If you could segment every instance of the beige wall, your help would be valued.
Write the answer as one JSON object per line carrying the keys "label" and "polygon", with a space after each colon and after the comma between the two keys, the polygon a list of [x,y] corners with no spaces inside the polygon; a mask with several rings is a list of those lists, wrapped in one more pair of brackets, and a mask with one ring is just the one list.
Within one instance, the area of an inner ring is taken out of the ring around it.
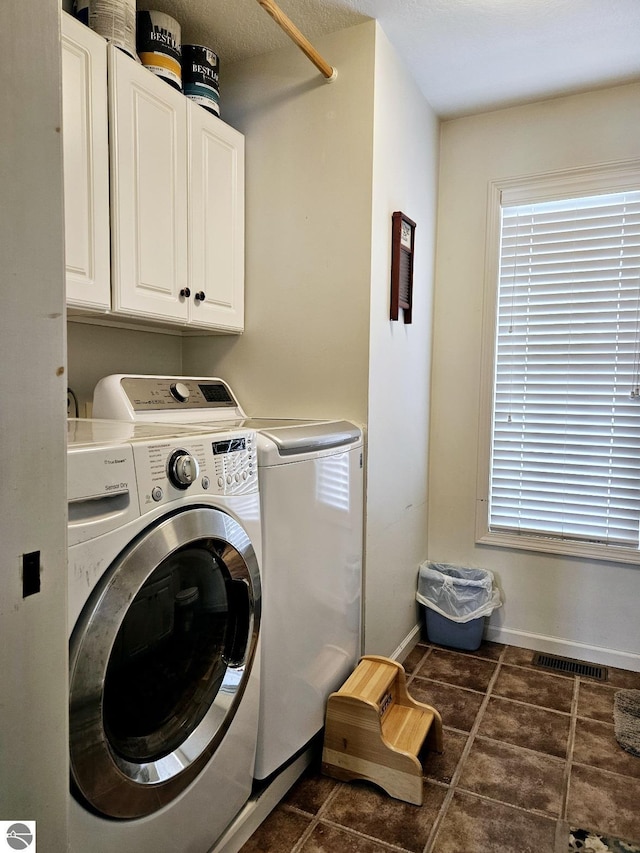
{"label": "beige wall", "polygon": [[114,373],[132,373],[170,375],[182,373],[182,340],[181,336],[117,328],[74,322],[68,322],[68,384],[78,398],[81,418],[86,416],[85,404],[92,401],[94,387],[102,377]]}
{"label": "beige wall", "polygon": [[[241,338],[201,338],[185,341],[183,355],[184,372],[212,374],[228,379],[251,414],[348,418],[366,426],[369,440],[366,505],[366,570],[365,649],[389,655],[415,630],[416,622],[415,588],[418,562],[426,557],[427,440],[431,306],[436,185],[437,121],[378,25],[372,21],[318,40],[318,49],[339,70],[336,82],[327,85],[297,49],[289,48],[231,67],[223,86],[227,119],[246,134],[246,331]],[[389,292],[391,213],[400,209],[417,221],[416,300],[413,326],[389,322]],[[398,461],[396,446],[411,447]]]}
{"label": "beige wall", "polygon": [[225,119],[246,134],[246,327],[242,337],[195,338],[184,343],[184,372],[218,374],[229,380],[250,413],[264,415],[350,418],[362,423],[366,419],[371,207],[374,37],[373,21],[320,39],[316,46],[338,70],[338,79],[329,85],[296,47],[291,47],[230,67],[221,86]]}
{"label": "beige wall", "polygon": [[491,617],[492,636],[507,642],[582,658],[640,669],[640,637],[636,607],[640,598],[640,567],[603,563],[475,545],[474,538],[479,421],[480,364],[483,341],[482,326],[487,190],[490,181],[638,157],[640,133],[640,85],[634,84],[445,122],[442,127],[432,388],[431,459],[429,478],[429,559],[495,570],[504,595],[504,606]]}
{"label": "beige wall", "polygon": [[[418,564],[427,557],[427,481],[430,366],[438,153],[438,121],[379,26],[376,41],[371,301],[369,358],[368,457],[368,497],[366,555],[366,652],[390,655],[416,626],[415,592]],[[392,212],[400,210],[416,222],[415,239],[414,302],[411,325],[389,321],[391,250],[390,233]]]}

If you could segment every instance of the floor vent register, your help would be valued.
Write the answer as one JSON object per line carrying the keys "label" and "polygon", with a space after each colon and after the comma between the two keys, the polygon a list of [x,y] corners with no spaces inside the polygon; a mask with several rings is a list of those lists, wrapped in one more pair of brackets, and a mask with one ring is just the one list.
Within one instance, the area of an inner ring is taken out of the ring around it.
{"label": "floor vent register", "polygon": [[533,660],[533,665],[565,674],[578,675],[591,678],[602,681],[608,681],[608,675],[607,668],[605,667],[573,659],[542,653],[535,653]]}

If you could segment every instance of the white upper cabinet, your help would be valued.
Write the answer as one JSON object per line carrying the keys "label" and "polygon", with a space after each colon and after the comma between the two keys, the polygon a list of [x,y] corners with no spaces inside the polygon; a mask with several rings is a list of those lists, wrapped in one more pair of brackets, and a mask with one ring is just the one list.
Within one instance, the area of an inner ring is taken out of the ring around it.
{"label": "white upper cabinet", "polygon": [[244,137],[128,56],[67,14],[63,14],[63,76],[67,291],[67,303],[75,317],[119,324],[179,329],[183,333],[242,332],[244,324]]}
{"label": "white upper cabinet", "polygon": [[108,311],[111,304],[109,222],[109,167],[107,111],[107,56],[105,40],[65,13],[62,17],[63,138],[67,304],[71,307],[78,307],[101,311]]}
{"label": "white upper cabinet", "polygon": [[166,319],[187,321],[189,300],[180,297],[180,291],[187,287],[187,148],[186,98],[115,47],[109,46],[109,63],[113,308],[114,312]]}
{"label": "white upper cabinet", "polygon": [[244,136],[190,100],[187,105],[189,118],[189,277],[193,300],[191,316],[194,322],[242,330],[244,321]]}

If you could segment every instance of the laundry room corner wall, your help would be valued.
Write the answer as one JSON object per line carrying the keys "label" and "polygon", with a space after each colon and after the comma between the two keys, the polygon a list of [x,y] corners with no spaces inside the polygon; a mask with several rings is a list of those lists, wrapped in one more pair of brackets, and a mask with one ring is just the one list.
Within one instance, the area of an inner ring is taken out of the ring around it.
{"label": "laundry room corner wall", "polygon": [[[318,40],[317,49],[339,70],[336,82],[327,85],[298,50],[289,48],[232,66],[224,83],[227,120],[246,134],[246,328],[242,337],[194,338],[183,342],[184,373],[217,375],[229,380],[251,414],[324,418],[341,416],[365,425],[371,433],[367,456],[365,641],[367,650],[390,655],[417,626],[415,592],[418,564],[426,555],[427,440],[438,136],[438,121],[376,21],[371,21]],[[391,212],[400,209],[418,223],[413,324],[389,323]]]}
{"label": "laundry room corner wall", "polygon": [[221,84],[225,120],[245,133],[246,169],[245,331],[243,335],[187,339],[183,345],[183,366],[185,374],[218,375],[229,381],[250,414],[320,418],[339,417],[363,423],[366,419],[370,251],[373,99],[374,21],[319,38],[315,47],[338,69],[338,80],[329,84],[294,45],[229,67]]}
{"label": "laundry room corner wall", "polygon": [[[427,555],[427,481],[431,335],[435,244],[439,122],[379,25],[376,36],[371,305],[370,320],[365,625],[365,652],[390,655],[417,627],[415,594],[419,564]],[[401,211],[416,223],[412,324],[389,320],[392,212]]]}

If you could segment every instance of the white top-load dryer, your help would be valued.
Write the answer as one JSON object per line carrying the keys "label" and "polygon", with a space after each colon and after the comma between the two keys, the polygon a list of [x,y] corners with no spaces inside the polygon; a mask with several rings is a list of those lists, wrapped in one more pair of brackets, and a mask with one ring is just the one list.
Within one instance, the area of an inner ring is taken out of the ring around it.
{"label": "white top-load dryer", "polygon": [[323,727],[327,696],[341,686],[356,664],[361,650],[361,613],[363,501],[363,444],[361,428],[350,422],[248,418],[227,383],[217,378],[112,375],[100,381],[94,391],[93,412],[95,417],[180,424],[219,425],[226,422],[234,426],[256,430],[262,525],[262,556],[263,614],[261,630],[261,699],[255,778],[262,781],[272,776],[304,748]]}

